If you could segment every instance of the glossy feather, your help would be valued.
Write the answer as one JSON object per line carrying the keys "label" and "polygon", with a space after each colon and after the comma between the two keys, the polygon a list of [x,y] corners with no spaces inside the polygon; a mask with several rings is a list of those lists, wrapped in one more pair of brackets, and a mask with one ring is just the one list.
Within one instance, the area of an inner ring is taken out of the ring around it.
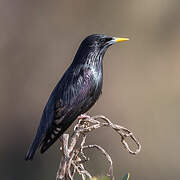
{"label": "glossy feather", "polygon": [[113,38],[102,35],[91,35],[86,38],[81,44],[72,63],[63,76],[51,94],[49,99],[44,109],[40,123],[35,137],[31,146],[30,147],[25,159],[28,160],[32,159],[37,148],[41,147],[41,153],[45,152],[68,128],[80,114],[87,112],[95,103],[99,97],[101,93],[102,89],[103,77],[103,68],[102,61],[104,54],[107,49],[111,44],[105,43],[108,42]]}

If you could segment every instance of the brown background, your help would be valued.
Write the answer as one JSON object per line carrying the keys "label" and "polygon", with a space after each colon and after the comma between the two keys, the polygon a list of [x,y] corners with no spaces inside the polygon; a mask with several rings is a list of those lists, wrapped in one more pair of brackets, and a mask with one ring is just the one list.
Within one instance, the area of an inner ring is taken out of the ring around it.
{"label": "brown background", "polygon": [[[180,143],[179,139],[180,135],[180,60],[180,0],[146,0],[142,1],[134,0],[116,0],[112,1],[98,0],[69,0],[42,1],[0,0],[0,107],[0,179],[9,180],[42,179],[46,180],[55,179],[56,172],[60,158],[56,143],[48,152],[41,156],[38,152],[32,162],[25,162],[23,158],[35,134],[43,108],[50,93],[72,60],[81,40],[89,34],[98,33],[122,37],[130,37],[130,42],[118,44],[109,49],[104,58],[104,81],[103,94],[98,102],[91,111],[90,115],[104,114],[115,122],[131,129],[139,139],[142,145],[142,152],[136,156],[129,155],[119,143],[119,137],[110,130],[104,128],[100,132],[96,132],[90,136],[89,143],[101,144],[112,156],[115,169],[115,176],[119,179],[127,172],[131,173],[131,179],[142,180],[179,180],[180,172]],[[104,173],[104,156],[96,157],[100,154],[92,153],[89,168],[93,174],[100,175]]]}

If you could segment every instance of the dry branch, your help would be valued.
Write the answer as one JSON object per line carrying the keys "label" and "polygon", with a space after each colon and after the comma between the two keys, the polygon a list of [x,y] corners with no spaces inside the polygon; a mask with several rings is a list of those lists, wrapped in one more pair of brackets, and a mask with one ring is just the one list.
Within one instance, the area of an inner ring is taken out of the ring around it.
{"label": "dry branch", "polygon": [[[87,115],[82,115],[78,117],[78,123],[74,126],[74,131],[71,137],[70,138],[68,134],[63,134],[63,135],[60,140],[62,144],[61,150],[62,152],[62,158],[60,162],[59,168],[57,173],[56,180],[65,180],[69,179],[73,180],[76,173],[78,173],[82,178],[84,180],[88,177],[92,180],[92,177],[90,173],[84,168],[84,162],[88,161],[90,159],[85,155],[84,150],[87,149],[93,149],[95,148],[101,152],[105,157],[110,164],[109,171],[107,175],[108,176],[109,176],[111,180],[114,180],[113,169],[112,160],[110,156],[103,148],[98,145],[94,144],[95,145],[85,145],[86,140],[88,133],[92,132],[92,131],[101,127],[109,127],[119,134],[121,138],[121,142],[126,150],[131,154],[135,155],[140,152],[141,146],[139,142],[135,137],[131,131],[124,127],[119,125],[113,124],[109,119],[102,115],[98,116],[91,117]],[[135,143],[137,147],[135,151],[131,150],[126,140],[128,137]],[[78,143],[81,139],[81,142],[79,146],[77,146],[77,141]]]}

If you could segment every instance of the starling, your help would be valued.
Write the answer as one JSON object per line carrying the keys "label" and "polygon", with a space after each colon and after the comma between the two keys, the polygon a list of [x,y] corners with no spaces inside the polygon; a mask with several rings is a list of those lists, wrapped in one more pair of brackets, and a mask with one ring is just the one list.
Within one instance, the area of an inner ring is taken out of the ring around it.
{"label": "starling", "polygon": [[127,38],[118,38],[106,36],[106,35],[95,34],[87,37],[83,40],[76,54],[72,63],[66,71],[52,92],[46,105],[44,109],[38,129],[35,137],[26,155],[25,160],[32,160],[37,148],[41,147],[40,152],[43,153],[60,137],[75,120],[78,116],[88,111],[95,103],[98,99],[100,95],[102,90],[103,78],[103,58],[106,51],[108,47],[115,43],[130,40]]}

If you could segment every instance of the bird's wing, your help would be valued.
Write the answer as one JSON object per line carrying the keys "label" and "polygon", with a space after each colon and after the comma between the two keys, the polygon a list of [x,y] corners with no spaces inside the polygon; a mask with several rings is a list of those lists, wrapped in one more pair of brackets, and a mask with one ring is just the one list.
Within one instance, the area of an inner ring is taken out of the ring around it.
{"label": "bird's wing", "polygon": [[63,98],[58,98],[55,105],[54,110],[54,119],[47,133],[45,138],[42,143],[41,152],[42,153],[46,151],[65,131],[72,123],[77,117],[79,115],[84,112],[81,108],[85,108],[85,111],[89,107],[83,107],[87,104],[90,104],[92,100],[93,94],[93,92],[92,94],[94,88],[91,86],[92,82],[92,81],[89,70],[80,74],[78,74],[78,77],[74,76],[72,77],[74,78],[66,79],[66,83],[63,88],[63,92],[61,96]]}

